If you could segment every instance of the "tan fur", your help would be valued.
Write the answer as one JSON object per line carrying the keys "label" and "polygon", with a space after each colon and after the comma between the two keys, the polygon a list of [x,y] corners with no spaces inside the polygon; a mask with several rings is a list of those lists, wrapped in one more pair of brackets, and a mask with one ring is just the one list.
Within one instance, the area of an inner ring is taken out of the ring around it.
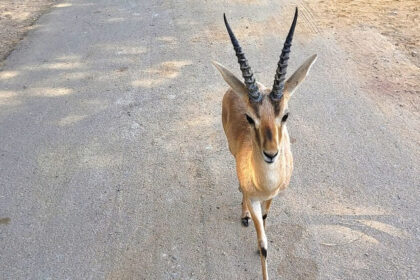
{"label": "tan fur", "polygon": [[[241,191],[243,195],[242,206],[242,218],[249,218],[250,214],[256,229],[264,280],[268,280],[267,265],[267,248],[268,244],[265,232],[265,218],[268,213],[272,200],[278,193],[286,188],[289,184],[293,169],[293,160],[289,136],[286,125],[282,120],[288,109],[288,101],[297,87],[304,79],[316,58],[316,54],[307,60],[286,82],[283,96],[280,101],[272,101],[269,96],[271,90],[258,83],[259,91],[264,95],[261,103],[250,103],[245,85],[222,65],[216,62],[213,63],[220,72],[225,80],[231,87],[224,95],[222,105],[222,120],[230,151],[236,160],[236,169]],[[277,154],[273,163],[266,162],[263,153],[271,155]],[[246,114],[254,121],[255,126],[247,122]]]}
{"label": "tan fur", "polygon": [[[286,126],[286,124],[276,125],[275,120],[274,110],[267,96],[264,98],[260,110],[261,121],[259,133],[262,140],[264,127],[269,127],[275,132],[273,141],[264,141],[263,147],[265,151],[270,151],[277,150],[277,144],[279,147],[279,159],[267,170],[267,163],[263,160],[261,147],[257,147],[255,141],[252,140],[252,129],[246,120],[245,115],[248,111],[247,106],[242,98],[232,90],[228,90],[224,96],[223,101],[222,115],[224,131],[228,140],[229,148],[236,160],[237,174],[242,192],[246,194],[249,199],[253,198],[263,201],[270,199],[276,195],[281,190],[287,187],[293,170],[293,160],[290,147],[290,141]],[[283,100],[280,111],[281,117],[285,107],[285,100]]]}

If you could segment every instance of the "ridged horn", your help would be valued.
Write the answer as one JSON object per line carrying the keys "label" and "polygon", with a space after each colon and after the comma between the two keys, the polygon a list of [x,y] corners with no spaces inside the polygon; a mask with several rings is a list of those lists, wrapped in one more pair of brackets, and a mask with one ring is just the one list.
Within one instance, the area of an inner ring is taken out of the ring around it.
{"label": "ridged horn", "polygon": [[298,8],[296,7],[294,18],[288,34],[283,47],[278,65],[275,76],[272,90],[269,97],[273,100],[280,100],[283,95],[283,90],[284,88],[287,69],[289,56],[290,51],[294,32],[297,20],[298,14]]}
{"label": "ridged horn", "polygon": [[250,66],[249,65],[244,53],[243,53],[238,41],[235,36],[226,18],[224,13],[224,19],[225,25],[229,35],[235,51],[245,83],[246,87],[248,90],[248,94],[250,101],[255,102],[260,102],[262,98],[262,94],[259,92],[257,84]]}

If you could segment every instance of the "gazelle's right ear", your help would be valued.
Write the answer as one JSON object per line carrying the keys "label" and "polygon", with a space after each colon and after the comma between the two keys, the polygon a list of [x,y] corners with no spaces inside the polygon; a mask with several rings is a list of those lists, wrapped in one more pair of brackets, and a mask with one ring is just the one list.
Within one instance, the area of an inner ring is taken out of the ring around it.
{"label": "gazelle's right ear", "polygon": [[248,91],[244,83],[242,82],[232,73],[221,64],[215,61],[212,61],[212,64],[218,69],[221,74],[223,78],[227,83],[233,90],[234,91],[239,94],[247,97],[248,95]]}
{"label": "gazelle's right ear", "polygon": [[316,60],[318,55],[314,54],[305,61],[286,82],[285,84],[285,88],[284,90],[288,95],[290,97],[292,96],[294,92],[303,81],[307,75],[311,67]]}

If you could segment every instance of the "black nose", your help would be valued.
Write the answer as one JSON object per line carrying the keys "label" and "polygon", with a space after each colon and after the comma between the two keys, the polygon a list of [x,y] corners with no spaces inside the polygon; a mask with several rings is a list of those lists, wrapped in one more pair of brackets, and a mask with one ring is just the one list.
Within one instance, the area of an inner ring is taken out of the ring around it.
{"label": "black nose", "polygon": [[263,151],[264,155],[271,160],[275,157],[277,156],[278,152],[278,150],[275,154],[271,154],[264,152],[266,151]]}

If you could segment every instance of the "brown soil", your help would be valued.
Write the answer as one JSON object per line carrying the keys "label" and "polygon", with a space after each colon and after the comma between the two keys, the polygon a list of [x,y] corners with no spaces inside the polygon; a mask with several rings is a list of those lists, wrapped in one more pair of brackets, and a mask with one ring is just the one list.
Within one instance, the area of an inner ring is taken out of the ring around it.
{"label": "brown soil", "polygon": [[366,82],[365,89],[372,93],[373,98],[378,98],[379,104],[386,112],[393,112],[405,109],[418,118],[420,95],[420,89],[419,85],[420,77],[420,2],[416,0],[375,0],[366,2],[362,0],[336,0],[332,1],[320,0],[305,0],[304,5],[314,16],[315,23],[321,32],[333,32],[335,36],[350,55],[350,59],[354,61],[361,79]]}
{"label": "brown soil", "polygon": [[334,1],[318,0],[308,2],[308,6],[318,14],[322,14],[324,16],[318,16],[317,21],[325,27],[334,28],[340,28],[350,26],[358,28],[370,27],[379,31],[379,33],[387,38],[394,44],[397,49],[404,52],[413,63],[420,68],[420,34],[419,30],[420,22],[420,2],[417,0],[380,0],[370,1],[367,5],[366,1],[358,0],[348,0]]}
{"label": "brown soil", "polygon": [[13,50],[16,45],[33,26],[33,24],[39,17],[42,14],[56,1],[54,0],[2,0],[0,3],[0,65],[4,58]]}

